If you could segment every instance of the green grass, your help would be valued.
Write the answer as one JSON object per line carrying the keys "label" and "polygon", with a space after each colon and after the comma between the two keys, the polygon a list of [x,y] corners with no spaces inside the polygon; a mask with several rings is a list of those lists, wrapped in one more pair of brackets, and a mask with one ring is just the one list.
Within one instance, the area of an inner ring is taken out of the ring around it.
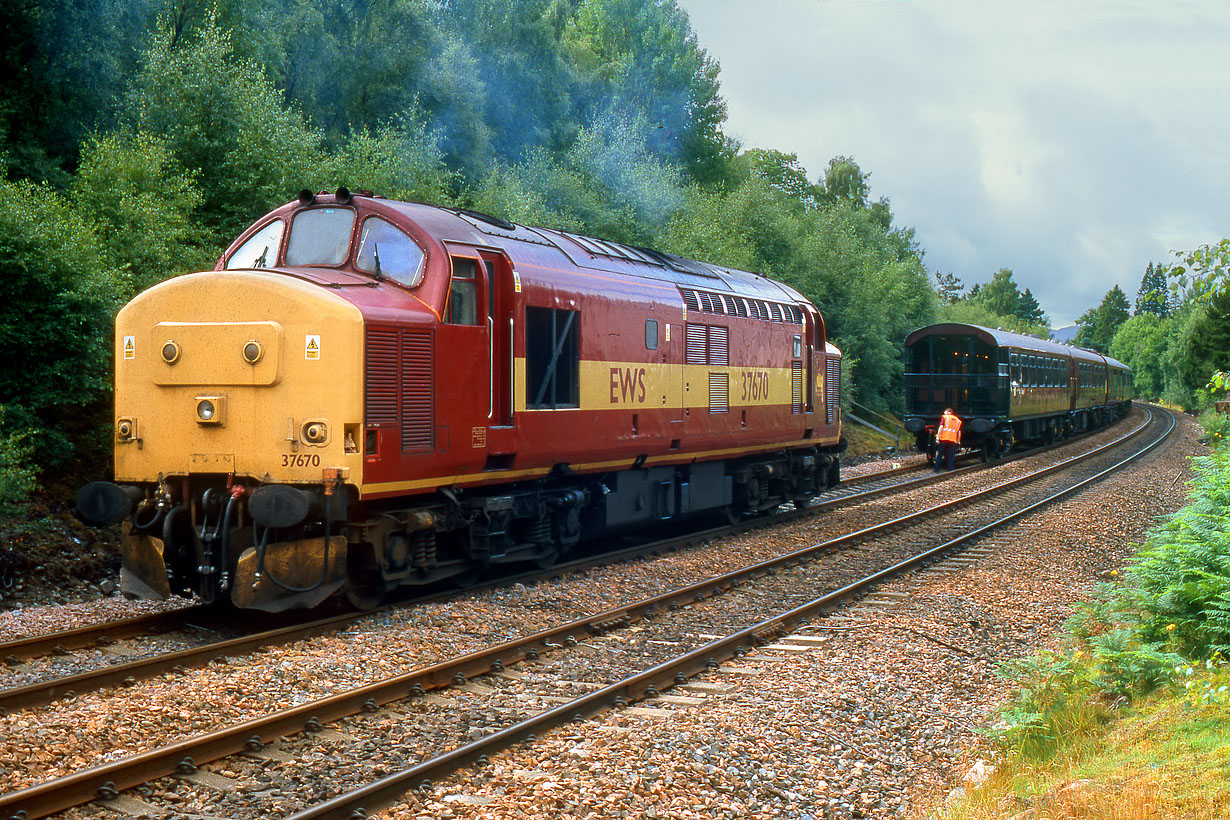
{"label": "green grass", "polygon": [[939,809],[929,808],[916,816],[942,820],[1051,820],[1144,820],[1148,818],[1183,818],[1193,820],[1228,820],[1230,816],[1230,668],[1209,669],[1203,665],[1183,680],[1191,687],[1157,694],[1144,704],[1107,722],[1072,721],[1073,730],[1045,760],[1018,747],[1002,749],[995,774],[984,786]]}

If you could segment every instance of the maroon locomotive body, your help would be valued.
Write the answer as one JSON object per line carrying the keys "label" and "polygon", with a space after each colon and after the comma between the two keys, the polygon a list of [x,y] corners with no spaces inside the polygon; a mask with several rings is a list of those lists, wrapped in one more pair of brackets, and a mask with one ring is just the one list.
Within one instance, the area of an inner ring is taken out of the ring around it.
{"label": "maroon locomotive body", "polygon": [[117,485],[98,486],[80,502],[99,520],[126,518],[125,576],[132,594],[227,594],[237,605],[269,609],[314,605],[339,590],[366,606],[395,586],[428,583],[504,561],[552,562],[588,535],[710,512],[737,518],[808,499],[838,481],[840,352],[828,344],[820,312],[795,290],[764,277],[641,248],[511,223],[481,214],[341,192],[309,195],[263,216],[228,249],[215,271],[175,278],[137,297],[117,322]]}

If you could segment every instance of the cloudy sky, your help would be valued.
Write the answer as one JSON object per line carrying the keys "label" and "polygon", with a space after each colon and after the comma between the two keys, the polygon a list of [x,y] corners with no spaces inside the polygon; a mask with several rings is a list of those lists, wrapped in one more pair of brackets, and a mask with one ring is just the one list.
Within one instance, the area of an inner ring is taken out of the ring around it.
{"label": "cloudy sky", "polygon": [[915,228],[929,270],[956,273],[966,285],[988,281],[1000,267],[1011,268],[1020,287],[1032,289],[1056,328],[1070,324],[1117,282],[1133,303],[1146,264],[1230,235],[1230,2],[1082,2],[959,2],[955,0],[904,0],[900,2],[827,2],[820,0],[677,0],[690,16],[700,44],[721,66],[721,89],[729,107],[726,131],[747,146],[796,153],[812,179],[821,176],[831,156],[850,155],[871,175],[872,196],[890,198],[897,223]]}

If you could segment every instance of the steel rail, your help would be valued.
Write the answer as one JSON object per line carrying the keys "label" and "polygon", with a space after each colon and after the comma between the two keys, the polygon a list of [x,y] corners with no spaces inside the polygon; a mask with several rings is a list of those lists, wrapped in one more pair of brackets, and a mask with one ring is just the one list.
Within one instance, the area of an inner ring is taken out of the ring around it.
{"label": "steel rail", "polygon": [[481,739],[305,809],[291,816],[288,820],[351,820],[367,817],[369,813],[392,806],[410,790],[430,788],[432,782],[471,763],[485,763],[491,755],[521,741],[533,742],[540,732],[610,709],[618,709],[636,701],[653,696],[702,672],[717,669],[724,660],[743,655],[749,648],[769,642],[797,625],[834,610],[888,580],[951,555],[987,533],[1069,495],[1140,458],[1164,441],[1175,427],[1174,415],[1163,410],[1170,418],[1170,426],[1150,444],[1109,468],[1012,513],[835,591],[750,626],[564,704],[542,712]]}
{"label": "steel rail", "polygon": [[[151,632],[175,630],[188,625],[188,619],[208,617],[211,607],[196,605],[176,611],[144,615],[93,625],[0,642],[0,659],[9,665],[51,654],[70,654],[73,649],[107,645],[120,640],[147,635]],[[986,464],[967,465],[940,476],[893,484],[888,487],[822,499],[806,508],[810,514],[856,502],[864,501],[918,483],[942,480],[950,476],[1030,457],[1079,440],[1072,438]],[[544,570],[503,577],[495,581],[493,585],[514,583],[565,571],[593,566],[604,558],[619,560],[648,550],[663,549],[657,541],[646,545],[605,553],[598,558],[583,558],[555,565]],[[929,469],[929,462],[924,461],[844,479],[834,491],[895,478]],[[790,512],[785,516],[765,516],[749,519],[731,527],[714,528],[698,533],[695,537],[712,537],[765,522],[776,523],[790,520]],[[137,670],[130,667],[129,674],[92,687],[86,680],[65,686],[62,691],[82,691],[123,680]],[[371,610],[344,614],[358,618],[408,602],[400,602]],[[418,603],[436,596],[414,597],[408,603]],[[314,628],[314,621],[302,625],[306,629]],[[4,708],[0,694],[0,708]]]}
{"label": "steel rail", "polygon": [[[153,632],[168,631],[190,626],[189,620],[208,618],[212,608],[202,605],[196,605],[173,611],[148,614],[0,642],[0,660],[9,665],[16,665],[23,661],[49,655],[65,655],[76,649],[109,645],[120,640],[146,636]],[[918,471],[927,466],[923,463],[869,473],[842,481],[839,488],[851,487]],[[572,568],[572,562],[554,565],[549,571],[558,571]],[[371,614],[371,610],[347,614],[356,618]],[[500,583],[508,583],[511,579],[500,579]]]}
{"label": "steel rail", "polygon": [[115,794],[158,777],[193,770],[198,764],[261,748],[267,742],[301,732],[318,730],[323,724],[389,703],[462,683],[472,677],[504,670],[507,666],[566,645],[575,645],[580,639],[652,617],[655,613],[706,599],[783,568],[968,504],[1055,472],[1129,441],[1148,427],[1148,421],[1124,437],[1041,470],[890,521],[832,539],[672,591],[624,605],[454,659],[424,667],[344,692],[197,736],[0,796],[0,811],[30,820]]}
{"label": "steel rail", "polygon": [[104,646],[119,640],[147,635],[152,632],[182,628],[189,625],[188,620],[205,616],[208,608],[203,606],[193,606],[184,609],[143,615],[97,624],[22,638],[0,643],[0,658],[9,665],[16,665],[22,661],[51,654],[64,655],[75,649],[93,646]]}
{"label": "steel rail", "polygon": [[[61,698],[70,698],[109,686],[126,685],[170,671],[178,672],[201,666],[218,657],[246,654],[266,646],[281,645],[343,629],[350,623],[379,611],[412,604],[446,599],[458,594],[454,589],[447,592],[416,596],[409,600],[367,611],[350,612],[155,655],[15,687],[0,689],[0,714],[45,705]],[[547,568],[501,577],[489,584],[467,590],[529,582],[671,549],[756,528],[780,525],[798,518],[816,515],[825,510],[873,499],[893,492],[911,489],[916,484],[926,483],[985,465],[977,465],[937,477],[927,476],[826,500],[800,510],[793,510],[779,515],[754,518],[740,523],[702,530],[574,560]],[[918,468],[905,468],[877,472],[857,479],[893,478]],[[113,624],[122,625],[133,634],[140,634],[141,617]],[[53,633],[30,641],[40,641],[47,646],[68,633]],[[91,627],[71,631],[80,634],[79,643],[84,644]],[[205,614],[207,607],[193,607],[183,613]],[[160,619],[145,622],[163,623]]]}

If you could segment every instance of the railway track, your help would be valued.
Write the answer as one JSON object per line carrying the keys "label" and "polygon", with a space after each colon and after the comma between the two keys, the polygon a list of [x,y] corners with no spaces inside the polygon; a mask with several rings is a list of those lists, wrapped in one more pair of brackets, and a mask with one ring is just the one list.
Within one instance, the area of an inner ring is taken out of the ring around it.
{"label": "railway track", "polygon": [[[176,648],[122,661],[98,663],[66,673],[56,670],[28,672],[32,682],[0,688],[0,715],[115,685],[130,686],[141,680],[170,672],[179,673],[217,659],[245,655],[267,646],[281,645],[343,630],[371,613],[349,611],[321,617],[296,612],[262,616],[261,621],[274,621],[274,627],[257,631],[244,628],[244,613],[222,612],[199,605],[176,610],[22,639],[0,645],[0,655],[11,669],[19,670],[22,661],[48,654],[61,658],[72,655],[72,648],[106,652],[121,639],[147,636],[195,627],[195,631],[176,642]],[[545,569],[502,576],[472,589],[532,582],[548,577],[656,554],[732,534],[750,527],[765,527],[819,514],[990,467],[968,454],[955,472],[933,475],[926,461],[852,477],[805,509],[637,544],[623,549],[608,549]],[[456,591],[415,596],[390,607],[447,599]],[[1027,451],[995,463],[1009,463],[1062,447],[1062,443]],[[219,640],[210,636],[236,633],[234,637]]]}
{"label": "railway track", "polygon": [[[357,795],[320,802],[317,796],[331,792],[330,780],[308,773],[294,804],[319,803],[298,817],[353,817],[357,810],[386,804],[402,791],[554,725],[649,696],[769,639],[796,623],[855,598],[879,582],[944,556],[965,541],[1002,523],[1006,496],[1024,513],[1053,499],[1053,488],[1041,493],[1037,487],[1079,468],[1084,483],[1100,477],[1109,450],[1123,443],[1122,439],[1096,451],[965,496],[722,575],[564,623],[547,630],[249,721],[0,797],[0,816],[38,817],[178,771],[188,778],[199,763],[246,751],[254,760],[271,753],[264,744],[339,720],[413,726],[420,735],[420,717],[439,708],[439,692],[473,690],[472,677],[484,676],[480,694],[493,702],[480,728],[467,719],[464,732],[446,722],[433,733],[438,749],[406,737],[392,745],[412,749],[418,762],[383,780],[376,778]],[[527,694],[526,675],[511,674],[512,665],[530,660],[535,668],[549,662],[562,667],[545,675],[549,681],[572,680],[590,692],[544,710],[553,695]],[[502,716],[497,706],[511,691],[515,705],[537,707],[529,718]],[[636,663],[596,665],[593,653]],[[813,588],[830,590],[816,599],[799,593]],[[747,624],[748,611],[764,616]],[[1073,483],[1067,480],[1061,492],[1073,492]],[[1077,466],[1099,461],[1098,470]],[[645,670],[645,657],[659,662]],[[484,736],[470,740],[475,728]]]}
{"label": "railway track", "polygon": [[[371,613],[348,611],[321,618],[299,613],[262,616],[262,620],[270,620],[284,624],[254,632],[240,628],[245,615],[227,612],[220,616],[206,606],[191,607],[22,639],[0,644],[0,655],[12,671],[25,661],[47,655],[70,656],[73,649],[107,650],[121,640],[183,630],[196,625],[198,631],[183,641],[192,645],[65,674],[48,673],[35,682],[0,689],[0,714],[45,704],[109,686],[130,685],[153,676],[200,666],[218,658],[245,655],[266,646],[286,644],[342,630]],[[536,582],[542,578],[591,568],[608,562],[627,560],[683,547],[691,543],[725,536],[750,526],[765,526],[801,516],[812,516],[847,505],[867,501],[923,482],[928,483],[944,480],[955,473],[919,476],[927,467],[926,463],[857,476],[805,510],[667,538],[599,553],[548,568],[501,577],[482,587]],[[454,596],[456,591],[419,596],[393,606],[402,606]],[[239,631],[235,637],[219,640],[209,636]]]}

